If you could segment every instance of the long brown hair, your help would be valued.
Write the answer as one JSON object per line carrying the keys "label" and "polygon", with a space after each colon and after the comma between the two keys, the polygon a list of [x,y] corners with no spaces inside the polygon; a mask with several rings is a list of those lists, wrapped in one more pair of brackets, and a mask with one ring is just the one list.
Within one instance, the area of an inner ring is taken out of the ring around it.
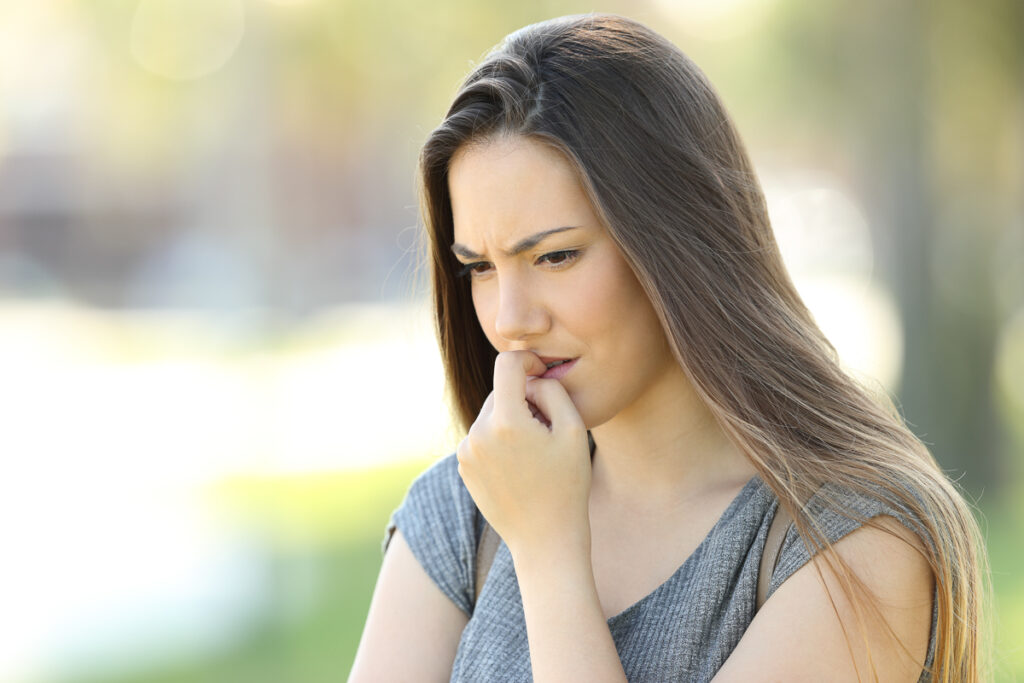
{"label": "long brown hair", "polygon": [[[495,352],[477,321],[467,280],[457,277],[449,248],[454,238],[448,183],[449,162],[461,146],[496,135],[526,136],[559,149],[578,172],[580,182],[657,311],[673,351],[696,390],[794,519],[811,554],[819,551],[850,587],[859,585],[810,516],[801,512],[802,502],[826,482],[882,499],[912,519],[935,579],[937,620],[933,671],[935,681],[977,681],[983,676],[979,637],[986,570],[981,535],[968,505],[889,403],[877,401],[840,368],[834,350],[815,323],[788,276],[774,238],[759,183],[729,116],[707,78],[677,47],[641,24],[615,15],[581,15],[534,24],[509,35],[466,79],[442,123],[430,134],[421,154],[421,203],[428,235],[437,332],[456,415],[464,430],[471,426],[491,389]],[[835,495],[824,502],[861,523],[878,526],[847,509]],[[872,600],[859,594],[858,604]]]}

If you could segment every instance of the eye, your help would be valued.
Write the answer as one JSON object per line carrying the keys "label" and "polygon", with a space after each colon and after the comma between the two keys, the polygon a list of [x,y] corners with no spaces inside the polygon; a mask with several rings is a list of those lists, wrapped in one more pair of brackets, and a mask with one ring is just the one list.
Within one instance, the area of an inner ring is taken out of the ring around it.
{"label": "eye", "polygon": [[565,266],[574,261],[580,256],[580,250],[568,249],[547,253],[538,258],[538,262],[545,262],[553,266],[558,267]]}
{"label": "eye", "polygon": [[456,273],[457,278],[463,278],[467,276],[478,276],[484,274],[490,266],[489,262],[480,261],[464,264]]}
{"label": "eye", "polygon": [[[536,264],[546,264],[555,269],[566,267],[579,258],[581,252],[577,249],[567,249],[546,253],[537,258]],[[456,272],[457,278],[472,277],[480,277],[486,275],[493,270],[492,263],[484,261],[478,261],[460,265],[462,266]]]}

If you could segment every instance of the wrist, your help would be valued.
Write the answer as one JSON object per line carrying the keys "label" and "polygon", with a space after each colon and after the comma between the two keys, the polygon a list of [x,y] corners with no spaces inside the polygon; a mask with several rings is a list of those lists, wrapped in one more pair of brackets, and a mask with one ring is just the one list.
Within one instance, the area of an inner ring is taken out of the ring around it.
{"label": "wrist", "polygon": [[543,572],[556,571],[560,568],[591,568],[591,541],[589,523],[581,528],[575,528],[567,525],[551,529],[549,533],[535,536],[508,544],[517,574],[530,573],[535,570]]}

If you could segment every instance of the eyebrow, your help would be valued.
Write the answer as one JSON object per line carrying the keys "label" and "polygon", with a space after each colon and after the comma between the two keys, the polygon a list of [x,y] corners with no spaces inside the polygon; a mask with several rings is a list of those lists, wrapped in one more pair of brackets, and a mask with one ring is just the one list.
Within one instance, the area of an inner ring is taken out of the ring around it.
{"label": "eyebrow", "polygon": [[[551,235],[580,228],[582,226],[565,226],[539,232],[523,239],[518,242],[509,250],[505,252],[509,257],[514,257],[527,250],[532,248]],[[467,259],[476,259],[483,257],[464,245],[455,242],[451,247],[452,252]]]}

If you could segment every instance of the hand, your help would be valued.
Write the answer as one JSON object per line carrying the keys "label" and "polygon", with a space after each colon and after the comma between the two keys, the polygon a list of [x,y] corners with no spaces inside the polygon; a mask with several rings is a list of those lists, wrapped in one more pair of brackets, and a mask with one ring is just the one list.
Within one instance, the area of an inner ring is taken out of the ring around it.
{"label": "hand", "polygon": [[526,546],[552,547],[544,544],[564,542],[567,536],[590,543],[588,504],[591,480],[591,465],[586,428],[570,398],[558,380],[539,378],[547,368],[537,355],[527,351],[509,351],[497,355],[494,370],[494,388],[457,451],[460,475],[481,512],[513,552]]}

